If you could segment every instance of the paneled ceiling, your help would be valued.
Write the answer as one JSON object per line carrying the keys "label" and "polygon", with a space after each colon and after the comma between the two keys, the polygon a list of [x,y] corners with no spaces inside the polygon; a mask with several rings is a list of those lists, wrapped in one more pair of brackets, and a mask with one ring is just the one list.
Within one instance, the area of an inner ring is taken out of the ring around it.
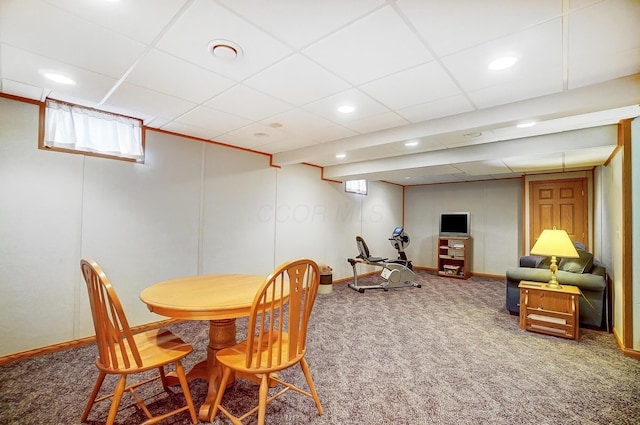
{"label": "paneled ceiling", "polygon": [[[306,0],[0,0],[0,86],[2,93],[40,100],[52,98],[141,118],[146,126],[273,155],[274,165],[306,163],[324,167],[324,177],[337,180],[365,178],[407,185],[511,177],[529,173],[590,168],[604,163],[616,147],[609,124],[640,115],[640,1],[636,0]],[[517,59],[513,67],[501,70],[488,70],[489,62],[504,55]],[[45,79],[45,72],[63,74],[76,82],[67,85]],[[337,112],[341,105],[353,106],[353,113]],[[515,127],[528,121],[537,123],[527,128]]]}

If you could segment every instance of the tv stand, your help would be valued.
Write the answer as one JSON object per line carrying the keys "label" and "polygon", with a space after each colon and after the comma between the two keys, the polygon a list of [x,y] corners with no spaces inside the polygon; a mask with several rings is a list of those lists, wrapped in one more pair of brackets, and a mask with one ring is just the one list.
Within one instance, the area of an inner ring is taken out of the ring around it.
{"label": "tv stand", "polygon": [[438,256],[437,261],[438,275],[448,277],[462,279],[468,279],[471,275],[471,237],[452,237],[440,236],[438,239]]}

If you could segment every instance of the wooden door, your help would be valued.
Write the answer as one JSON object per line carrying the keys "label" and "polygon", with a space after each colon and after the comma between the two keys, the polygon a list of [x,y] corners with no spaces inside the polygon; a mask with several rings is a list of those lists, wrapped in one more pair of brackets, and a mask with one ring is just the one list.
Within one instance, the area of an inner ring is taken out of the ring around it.
{"label": "wooden door", "polygon": [[576,179],[545,181],[530,181],[530,248],[532,247],[543,229],[555,228],[566,230],[572,240],[582,242],[588,248],[588,241],[587,237],[588,221],[586,191],[586,179]]}

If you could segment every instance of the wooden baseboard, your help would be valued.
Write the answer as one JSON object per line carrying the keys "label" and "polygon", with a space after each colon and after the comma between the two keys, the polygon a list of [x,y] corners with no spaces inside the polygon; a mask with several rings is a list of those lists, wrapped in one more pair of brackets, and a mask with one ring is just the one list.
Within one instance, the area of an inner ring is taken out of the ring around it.
{"label": "wooden baseboard", "polygon": [[[3,365],[15,361],[59,351],[67,349],[75,348],[93,343],[95,342],[95,336],[88,337],[77,339],[34,349],[7,355],[0,357],[0,365]],[[137,333],[166,326],[180,322],[180,320],[174,319],[169,319],[158,322],[132,327],[133,333]]]}
{"label": "wooden baseboard", "polygon": [[624,346],[623,341],[616,329],[615,330],[615,326],[612,331],[617,344],[624,355],[632,358],[640,360],[640,351],[638,350],[628,348]]}

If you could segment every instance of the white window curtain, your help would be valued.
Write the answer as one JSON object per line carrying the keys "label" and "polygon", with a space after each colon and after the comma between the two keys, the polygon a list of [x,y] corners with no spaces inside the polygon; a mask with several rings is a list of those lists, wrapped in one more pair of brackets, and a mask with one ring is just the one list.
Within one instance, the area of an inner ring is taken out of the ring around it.
{"label": "white window curtain", "polygon": [[123,116],[59,102],[47,99],[45,114],[45,126],[44,145],[48,147],[56,147],[118,156],[142,161],[144,157],[142,142],[142,125],[140,120]]}

